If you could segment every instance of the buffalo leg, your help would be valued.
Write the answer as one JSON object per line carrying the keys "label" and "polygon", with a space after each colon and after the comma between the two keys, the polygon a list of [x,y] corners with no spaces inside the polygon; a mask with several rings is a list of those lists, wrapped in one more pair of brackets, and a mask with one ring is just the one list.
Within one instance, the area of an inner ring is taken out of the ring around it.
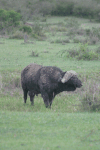
{"label": "buffalo leg", "polygon": [[31,91],[29,91],[30,101],[31,101],[31,105],[34,105],[34,98],[35,94]]}
{"label": "buffalo leg", "polygon": [[30,96],[31,105],[34,105],[34,98],[35,94],[34,96]]}
{"label": "buffalo leg", "polygon": [[46,108],[50,107],[49,102],[49,97],[47,93],[43,92],[42,95],[43,101],[44,99],[44,103],[46,107]]}
{"label": "buffalo leg", "polygon": [[29,91],[25,90],[23,91],[24,95],[24,103],[26,103],[27,97],[27,92]]}
{"label": "buffalo leg", "polygon": [[52,102],[52,100],[49,101],[50,105],[50,109],[51,108]]}
{"label": "buffalo leg", "polygon": [[54,94],[55,93],[48,94],[51,95],[49,97],[49,99],[50,109],[53,101],[54,95]]}

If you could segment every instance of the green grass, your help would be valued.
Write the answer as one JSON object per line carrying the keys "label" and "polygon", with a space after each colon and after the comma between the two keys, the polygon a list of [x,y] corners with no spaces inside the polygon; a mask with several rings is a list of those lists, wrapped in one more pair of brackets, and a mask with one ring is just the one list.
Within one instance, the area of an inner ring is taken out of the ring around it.
{"label": "green grass", "polygon": [[[85,71],[96,71],[98,70],[98,66],[100,66],[100,61],[82,61],[70,60],[67,58],[62,58],[57,55],[58,52],[65,49],[65,50],[71,48],[76,47],[79,45],[74,43],[64,45],[58,44],[50,44],[50,43],[46,41],[40,42],[36,41],[35,44],[20,44],[23,43],[23,40],[10,40],[8,39],[7,41],[6,39],[4,44],[0,44],[0,70],[3,71],[14,71],[18,70],[20,71],[26,66],[31,63],[35,62],[35,63],[44,65],[57,66],[61,68],[66,71],[67,70],[75,70],[80,72],[82,71],[83,73],[85,68]],[[36,51],[39,53],[39,57],[32,57],[30,56],[32,52],[32,51]],[[48,53],[45,53],[45,51],[48,51]]]}
{"label": "green grass", "polygon": [[10,150],[14,149],[15,150],[19,149],[22,150],[32,149],[37,150],[54,150],[59,149],[63,150],[67,149],[74,150],[82,150],[86,149],[90,150],[92,149],[94,150],[99,149],[100,145],[100,119],[100,114],[94,113],[83,113],[85,114],[77,113],[54,113],[50,112],[46,113],[35,112],[37,113],[27,112],[13,112],[1,111],[0,114],[0,149],[5,150],[5,149]]}
{"label": "green grass", "polygon": [[[59,149],[64,150],[68,149],[73,150],[95,149],[95,150],[99,149],[100,145],[100,119],[99,108],[94,110],[96,112],[91,113],[90,107],[88,104],[88,100],[99,103],[99,98],[98,93],[100,93],[100,75],[100,61],[98,60],[87,61],[81,60],[79,61],[73,58],[68,58],[66,55],[62,57],[61,54],[64,50],[79,48],[80,43],[73,43],[73,39],[76,35],[76,33],[69,35],[67,34],[71,28],[66,25],[72,24],[76,31],[76,25],[77,21],[78,23],[77,29],[81,27],[84,28],[84,23],[86,28],[92,29],[93,25],[95,26],[95,24],[90,23],[88,19],[84,19],[69,17],[49,17],[46,22],[40,22],[44,28],[44,33],[46,36],[46,41],[37,41],[34,39],[28,39],[32,40],[33,44],[25,44],[23,40],[15,40],[10,39],[0,38],[0,150],[16,150],[18,149],[23,150],[27,149],[42,150],[54,150]],[[82,81],[83,87],[74,92],[63,92],[56,96],[53,102],[51,110],[45,108],[43,100],[40,95],[34,99],[34,105],[32,107],[28,96],[27,104],[24,104],[23,95],[20,83],[20,78],[21,70],[29,64],[33,62],[39,64],[46,66],[56,66],[60,68],[64,71],[70,70],[74,70],[78,73],[79,77]],[[100,41],[94,45],[88,45],[88,48],[95,52],[98,47],[100,47]],[[68,38],[70,41],[70,43],[56,43],[55,41],[60,41]],[[85,102],[89,109],[84,109],[81,104]],[[38,57],[32,56],[32,52],[38,53]],[[66,28],[65,33],[62,29]],[[62,31],[58,31],[60,27]],[[85,37],[84,34],[80,36]],[[76,23],[73,24],[74,20]]]}
{"label": "green grass", "polygon": [[[20,93],[20,96],[18,92],[13,93],[15,92],[14,91],[6,93],[6,95],[1,95],[0,102],[0,110],[5,111],[13,111],[24,112],[22,111],[27,112],[45,112],[49,110],[47,108],[46,110],[42,97],[39,95],[34,98],[34,106],[31,106],[31,103],[29,97],[28,98],[26,104],[24,104],[24,99],[23,101],[22,93]],[[80,111],[80,110],[77,105],[80,104],[79,99],[79,95],[77,94],[67,94],[63,93],[57,96],[56,97],[53,102],[52,107],[50,110],[50,112],[64,112],[62,113],[69,112],[75,112]],[[10,96],[11,95],[13,96]]]}

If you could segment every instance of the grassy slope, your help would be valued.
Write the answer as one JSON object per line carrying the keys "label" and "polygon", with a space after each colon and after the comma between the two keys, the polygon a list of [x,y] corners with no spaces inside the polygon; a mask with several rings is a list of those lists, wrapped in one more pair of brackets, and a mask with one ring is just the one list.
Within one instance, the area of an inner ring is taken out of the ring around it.
{"label": "grassy slope", "polygon": [[[88,28],[95,27],[99,25],[99,23],[90,23],[88,19],[82,19],[70,17],[49,17],[46,22],[43,22],[43,25],[50,24],[49,27],[48,29],[47,27],[47,40],[45,41],[34,41],[34,44],[22,44],[25,42],[22,40],[10,40],[0,39],[0,43],[4,43],[5,44],[0,44],[0,69],[1,71],[6,70],[4,71],[10,70],[14,71],[18,70],[21,71],[24,67],[30,63],[34,62],[39,64],[46,65],[50,65],[57,66],[63,69],[64,70],[75,70],[81,73],[82,71],[84,74],[84,70],[86,72],[98,71],[98,67],[100,66],[100,61],[84,61],[70,60],[67,58],[60,58],[59,55],[57,55],[58,52],[62,50],[66,50],[72,48],[80,46],[78,45],[80,44],[72,43],[68,43],[64,45],[60,44],[52,43],[50,43],[51,40],[60,39],[64,39],[68,36],[64,36],[63,33],[64,32],[56,32],[50,29],[50,28],[54,28],[55,29],[54,27],[58,28],[58,24],[61,23],[65,24],[66,26],[67,31],[69,28],[67,29],[67,24],[65,23],[69,22],[69,24],[74,22],[75,21],[83,28]],[[35,52],[39,53],[39,57],[30,57],[32,51],[37,51]],[[100,44],[99,43],[96,45],[89,46],[91,49],[95,49],[96,46],[97,48]],[[47,51],[47,53],[44,52]],[[52,34],[55,33],[54,35]]]}
{"label": "grassy slope", "polygon": [[32,113],[26,112],[28,113],[22,112],[8,112],[4,111],[0,113],[0,149],[5,150],[5,149],[10,150],[12,149],[17,150],[17,149],[24,150],[30,149],[39,150],[54,150],[59,149],[63,150],[67,149],[74,150],[80,150],[89,149],[87,150],[94,149],[99,149],[100,145],[100,125],[99,127],[100,121],[100,114],[95,113],[87,114],[89,113],[80,114],[75,113],[71,114],[67,113],[51,113],[50,111],[47,113],[39,113],[41,112],[36,113]]}

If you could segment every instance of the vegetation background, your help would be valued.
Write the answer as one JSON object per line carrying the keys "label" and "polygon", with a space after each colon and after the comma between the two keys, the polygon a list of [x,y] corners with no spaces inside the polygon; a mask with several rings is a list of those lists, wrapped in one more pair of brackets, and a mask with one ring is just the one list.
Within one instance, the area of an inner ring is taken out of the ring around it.
{"label": "vegetation background", "polygon": [[[40,150],[73,149],[99,149],[100,145],[100,105],[100,0],[49,0],[48,1],[42,0],[19,0],[0,0],[0,149],[4,150],[7,149],[33,149]],[[20,78],[21,70],[32,62],[46,66],[56,66],[60,68],[64,71],[71,70],[75,70],[82,81],[83,87],[73,92],[63,92],[56,96],[51,109],[46,109],[43,103],[41,96],[35,97],[35,106],[30,106],[29,96],[26,105],[23,101],[23,94],[20,82]]]}

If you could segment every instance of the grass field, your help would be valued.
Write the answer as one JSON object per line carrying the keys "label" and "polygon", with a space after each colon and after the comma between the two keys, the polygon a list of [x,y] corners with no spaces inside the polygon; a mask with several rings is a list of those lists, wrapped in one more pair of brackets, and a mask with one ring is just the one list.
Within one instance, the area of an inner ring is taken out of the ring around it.
{"label": "grass field", "polygon": [[67,149],[74,150],[82,150],[86,149],[90,150],[93,149],[98,150],[100,146],[100,125],[99,127],[100,121],[100,114],[94,113],[83,113],[85,114],[79,113],[53,113],[49,111],[45,113],[35,112],[37,113],[27,112],[13,112],[1,111],[0,120],[0,148],[3,150],[7,149],[9,150],[13,149],[17,150],[18,149],[25,150],[29,149],[42,150],[54,150],[59,149],[63,150]]}
{"label": "grass field", "polygon": [[[29,39],[33,43],[24,43],[24,39],[20,40],[5,38],[0,38],[0,149],[3,150],[31,149],[38,150],[57,150],[55,149],[67,150],[65,149],[76,150],[92,149],[98,150],[100,146],[100,106],[100,50],[99,23],[91,22],[87,19],[83,19],[71,17],[50,17],[44,22],[38,22],[43,28],[43,32],[46,38],[42,40],[42,36],[40,41],[29,37]],[[63,92],[56,96],[53,102],[51,109],[46,109],[44,105],[43,100],[40,95],[34,99],[35,106],[31,106],[29,99],[29,96],[26,104],[24,104],[23,99],[23,95],[20,83],[20,77],[21,71],[24,67],[33,62],[39,64],[46,66],[56,66],[60,68],[64,71],[71,70],[75,70],[82,81],[83,87],[79,89],[74,92]],[[68,51],[72,51],[77,49],[81,47],[81,52],[87,52],[87,48],[92,51],[91,56],[95,59],[88,60],[84,60],[85,55],[83,59],[79,60],[75,57],[68,57]],[[80,47],[80,43],[82,44]],[[85,43],[83,42],[88,41]]]}

